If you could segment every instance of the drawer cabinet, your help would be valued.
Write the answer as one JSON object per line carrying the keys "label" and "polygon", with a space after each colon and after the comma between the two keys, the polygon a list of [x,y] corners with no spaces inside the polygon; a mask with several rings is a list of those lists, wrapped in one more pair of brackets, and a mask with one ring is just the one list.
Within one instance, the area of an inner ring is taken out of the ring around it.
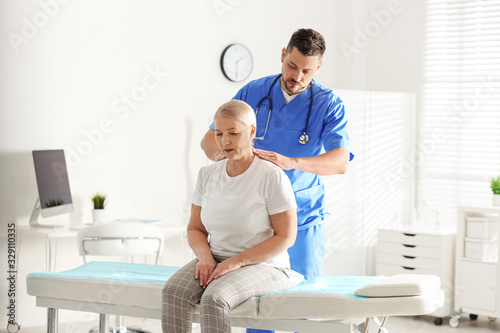
{"label": "drawer cabinet", "polygon": [[457,273],[461,278],[459,284],[466,287],[460,289],[460,305],[464,308],[495,312],[496,310],[496,298],[497,294],[496,290],[497,274],[497,269],[496,264],[486,263],[471,262],[464,260],[461,264]]}
{"label": "drawer cabinet", "polygon": [[436,317],[445,317],[453,314],[453,309],[455,249],[455,230],[445,229],[423,229],[411,227],[399,227],[397,228],[383,228],[378,230],[377,257],[377,274],[384,275],[407,274],[427,274],[436,275],[440,277],[443,289],[445,293],[445,306],[431,314]]}
{"label": "drawer cabinet", "polygon": [[500,207],[496,206],[484,207],[459,206],[458,211],[456,253],[455,308],[456,314],[449,323],[457,327],[461,312],[481,316],[486,316],[493,320],[500,317],[500,239],[499,235],[500,225]]}

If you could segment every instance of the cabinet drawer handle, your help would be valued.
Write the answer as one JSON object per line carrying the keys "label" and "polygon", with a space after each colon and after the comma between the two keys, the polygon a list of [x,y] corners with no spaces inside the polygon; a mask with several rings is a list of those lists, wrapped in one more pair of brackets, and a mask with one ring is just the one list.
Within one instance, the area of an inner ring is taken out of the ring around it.
{"label": "cabinet drawer handle", "polygon": [[413,267],[402,266],[403,269],[410,270],[415,270],[415,268]]}
{"label": "cabinet drawer handle", "polygon": [[411,259],[415,259],[416,257],[415,256],[411,256],[403,255],[404,258]]}
{"label": "cabinet drawer handle", "polygon": [[415,234],[407,233],[403,233],[403,235],[413,237],[417,235]]}
{"label": "cabinet drawer handle", "polygon": [[417,247],[416,246],[416,245],[403,244],[404,247],[413,248]]}

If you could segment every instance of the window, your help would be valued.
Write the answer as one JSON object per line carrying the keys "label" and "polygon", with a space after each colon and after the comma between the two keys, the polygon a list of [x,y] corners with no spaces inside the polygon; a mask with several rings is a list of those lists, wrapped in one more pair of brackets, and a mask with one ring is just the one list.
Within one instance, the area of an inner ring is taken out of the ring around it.
{"label": "window", "polygon": [[334,91],[344,101],[349,121],[348,130],[353,152],[355,157],[350,164],[348,174],[324,177],[326,194],[325,203],[326,209],[331,215],[326,218],[325,275],[375,275],[375,247],[378,228],[411,223],[411,211],[414,205],[414,173],[406,158],[410,153],[415,141],[413,128],[414,122],[415,94],[405,93],[341,90]]}
{"label": "window", "polygon": [[419,117],[418,145],[413,155],[414,164],[418,165],[417,196],[419,209],[426,224],[434,222],[436,215],[441,225],[455,225],[457,206],[491,205],[491,192],[489,182],[492,177],[500,174],[500,0],[465,1],[453,0],[428,0],[427,4],[423,75]]}

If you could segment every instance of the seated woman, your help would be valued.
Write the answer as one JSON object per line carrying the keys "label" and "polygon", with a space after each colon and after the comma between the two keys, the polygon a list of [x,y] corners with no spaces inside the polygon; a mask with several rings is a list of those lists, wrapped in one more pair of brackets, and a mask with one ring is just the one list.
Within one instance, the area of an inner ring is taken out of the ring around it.
{"label": "seated woman", "polygon": [[295,199],[289,179],[281,169],[272,163],[262,160],[253,154],[253,140],[256,134],[256,119],[252,108],[243,101],[233,100],[221,106],[216,113],[214,122],[216,142],[226,159],[202,168],[199,173],[192,200],[191,214],[187,230],[189,244],[197,258],[177,271],[165,284],[162,295],[162,328],[164,333],[191,332],[194,305],[200,302],[201,332],[230,332],[230,310],[251,297],[285,289],[289,286],[290,279],[300,274],[291,271],[287,249],[294,244],[297,228]]}

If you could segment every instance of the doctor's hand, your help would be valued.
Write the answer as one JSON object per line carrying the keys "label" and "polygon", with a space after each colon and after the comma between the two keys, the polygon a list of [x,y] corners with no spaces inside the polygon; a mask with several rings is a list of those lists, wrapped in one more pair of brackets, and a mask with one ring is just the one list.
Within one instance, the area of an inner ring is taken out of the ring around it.
{"label": "doctor's hand", "polygon": [[207,284],[207,285],[213,281],[213,280],[218,278],[228,273],[236,270],[242,267],[240,263],[236,262],[238,261],[233,258],[235,257],[231,257],[219,263],[208,279]]}
{"label": "doctor's hand", "polygon": [[279,167],[284,170],[289,170],[293,168],[293,159],[277,153],[270,151],[262,150],[253,148],[253,153],[260,158],[268,161],[271,162]]}
{"label": "doctor's hand", "polygon": [[213,156],[213,160],[216,162],[220,161],[226,158],[226,156],[221,152],[223,151],[220,151],[216,152]]}
{"label": "doctor's hand", "polygon": [[210,277],[217,265],[216,260],[212,257],[208,257],[204,258],[198,259],[198,262],[196,266],[195,273],[195,277],[199,282],[199,283],[202,288],[206,288],[208,284],[209,277]]}

